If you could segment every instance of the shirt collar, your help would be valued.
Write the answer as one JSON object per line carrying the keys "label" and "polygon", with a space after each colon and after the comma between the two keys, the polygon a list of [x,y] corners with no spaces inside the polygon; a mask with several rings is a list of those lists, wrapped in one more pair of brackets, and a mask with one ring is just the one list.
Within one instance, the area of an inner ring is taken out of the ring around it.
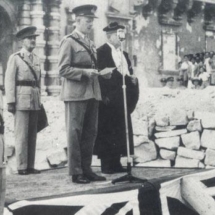
{"label": "shirt collar", "polygon": [[20,52],[22,53],[20,54],[26,54],[28,57],[32,54],[34,53],[30,52],[23,47]]}
{"label": "shirt collar", "polygon": [[82,39],[85,39],[86,35],[79,31],[80,30],[75,29],[74,31],[80,36],[81,36]]}

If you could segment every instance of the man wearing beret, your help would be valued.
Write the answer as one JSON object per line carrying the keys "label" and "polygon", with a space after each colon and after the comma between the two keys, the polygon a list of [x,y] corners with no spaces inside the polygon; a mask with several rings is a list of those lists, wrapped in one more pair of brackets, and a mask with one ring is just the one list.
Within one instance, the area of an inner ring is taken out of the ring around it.
{"label": "man wearing beret", "polygon": [[102,101],[99,106],[99,112],[98,135],[96,141],[94,152],[101,160],[101,166],[102,172],[108,174],[124,172],[127,170],[122,167],[120,160],[122,156],[126,156],[127,154],[125,126],[125,119],[124,108],[123,91],[122,87],[123,83],[123,74],[125,74],[126,89],[127,95],[127,105],[128,115],[126,116],[128,119],[129,141],[130,147],[130,154],[134,154],[133,143],[133,135],[131,118],[131,114],[135,108],[139,95],[137,78],[133,74],[133,70],[127,53],[121,51],[121,37],[123,37],[125,27],[116,22],[112,22],[102,30],[106,32],[107,38],[107,42],[97,49],[98,63],[98,68],[101,70],[107,67],[114,68],[111,78],[107,80],[105,79],[99,79],[101,88],[102,97]]}
{"label": "man wearing beret", "polygon": [[37,55],[33,53],[36,43],[36,38],[39,34],[36,34],[37,27],[31,26],[23,29],[19,31],[16,35],[17,39],[21,41],[22,45],[22,49],[18,52],[10,56],[7,66],[5,81],[6,96],[8,107],[8,111],[14,114],[15,122],[15,133],[16,155],[17,166],[18,174],[22,175],[31,174],[36,174],[41,172],[35,169],[34,170],[35,154],[36,143],[37,135],[37,128],[38,110],[40,110],[40,80],[41,76],[40,61]]}
{"label": "man wearing beret", "polygon": [[63,100],[65,104],[65,113],[68,148],[68,161],[69,175],[71,175],[73,183],[80,183],[84,184],[89,183],[92,181],[103,181],[107,179],[94,173],[91,168],[92,154],[95,140],[97,135],[98,113],[98,108],[99,100],[101,100],[101,94],[98,79],[99,74],[97,68],[96,49],[93,42],[89,39],[88,35],[92,29],[94,18],[96,18],[95,13],[97,7],[94,5],[83,5],[73,9],[73,12],[76,16],[76,29],[71,34],[64,37],[60,45],[59,58],[59,72],[61,77],[63,77],[61,96],[61,100]]}

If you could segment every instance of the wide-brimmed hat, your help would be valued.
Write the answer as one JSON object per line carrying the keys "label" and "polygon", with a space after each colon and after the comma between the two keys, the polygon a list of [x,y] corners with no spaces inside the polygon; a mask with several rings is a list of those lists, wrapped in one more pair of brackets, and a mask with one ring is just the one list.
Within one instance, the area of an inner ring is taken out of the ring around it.
{"label": "wide-brimmed hat", "polygon": [[161,77],[160,82],[166,83],[167,82],[166,78],[162,78]]}
{"label": "wide-brimmed hat", "polygon": [[116,31],[119,29],[125,29],[125,26],[118,24],[118,22],[110,22],[112,23],[108,23],[110,24],[104,28],[103,31],[107,32]]}
{"label": "wide-brimmed hat", "polygon": [[170,81],[173,82],[174,81],[174,77],[170,76],[172,77],[169,77],[166,79],[168,83]]}
{"label": "wide-brimmed hat", "polygon": [[195,77],[191,79],[192,83],[197,82],[200,84],[202,81],[203,80],[197,77]]}
{"label": "wide-brimmed hat", "polygon": [[95,5],[89,4],[85,4],[87,5],[76,6],[78,7],[73,8],[72,12],[77,16],[81,16],[95,18],[99,18],[95,16],[95,13],[97,9],[97,6]]}
{"label": "wide-brimmed hat", "polygon": [[27,27],[26,27],[17,32],[16,37],[20,40],[30,37],[35,36],[40,36],[38,35],[40,34],[36,33],[37,29],[35,26],[29,26]]}

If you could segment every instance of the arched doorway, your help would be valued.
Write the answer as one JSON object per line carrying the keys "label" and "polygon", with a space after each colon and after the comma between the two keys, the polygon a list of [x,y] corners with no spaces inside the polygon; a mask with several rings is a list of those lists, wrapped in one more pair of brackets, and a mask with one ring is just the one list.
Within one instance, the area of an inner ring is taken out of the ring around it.
{"label": "arched doorway", "polygon": [[4,79],[6,67],[9,56],[13,51],[13,40],[14,42],[13,33],[13,25],[8,14],[5,9],[1,6],[0,7],[0,86],[3,86],[4,84]]}

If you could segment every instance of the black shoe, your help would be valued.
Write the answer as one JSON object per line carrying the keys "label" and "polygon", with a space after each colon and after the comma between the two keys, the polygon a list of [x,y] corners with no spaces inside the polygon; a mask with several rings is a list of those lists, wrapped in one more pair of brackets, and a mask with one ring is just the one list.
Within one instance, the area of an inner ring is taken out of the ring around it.
{"label": "black shoe", "polygon": [[40,174],[42,172],[38,170],[33,168],[31,168],[26,171],[30,174]]}
{"label": "black shoe", "polygon": [[75,183],[81,184],[85,184],[90,183],[90,180],[84,176],[80,174],[81,175],[73,175],[72,177],[72,181]]}
{"label": "black shoe", "polygon": [[93,173],[89,173],[85,174],[85,178],[86,176],[88,180],[89,179],[91,181],[106,181],[106,178],[102,176],[100,176],[92,172]]}
{"label": "black shoe", "polygon": [[18,174],[21,175],[28,175],[29,174],[27,170],[18,170]]}

